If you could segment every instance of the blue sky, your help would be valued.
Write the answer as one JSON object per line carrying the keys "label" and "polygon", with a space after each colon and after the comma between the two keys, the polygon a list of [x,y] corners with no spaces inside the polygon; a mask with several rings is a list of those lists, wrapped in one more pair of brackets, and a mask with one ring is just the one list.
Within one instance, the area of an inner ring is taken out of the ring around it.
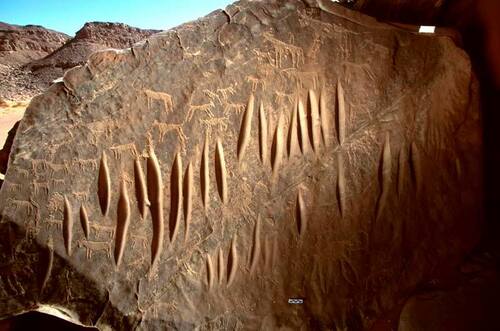
{"label": "blue sky", "polygon": [[119,22],[140,28],[167,29],[188,21],[204,16],[217,8],[223,8],[234,1],[228,0],[0,0],[0,21],[12,24],[24,25],[29,24],[41,25],[47,28],[63,32],[71,36],[82,27],[85,22],[94,21]]}

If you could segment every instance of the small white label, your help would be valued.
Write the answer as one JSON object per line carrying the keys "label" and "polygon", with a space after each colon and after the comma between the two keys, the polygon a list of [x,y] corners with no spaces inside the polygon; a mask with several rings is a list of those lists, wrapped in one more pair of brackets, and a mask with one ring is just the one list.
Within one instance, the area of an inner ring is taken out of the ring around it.
{"label": "small white label", "polygon": [[291,304],[303,304],[303,299],[295,298],[290,298],[289,300],[288,298],[288,303]]}
{"label": "small white label", "polygon": [[435,31],[435,26],[420,26],[419,33],[434,33]]}

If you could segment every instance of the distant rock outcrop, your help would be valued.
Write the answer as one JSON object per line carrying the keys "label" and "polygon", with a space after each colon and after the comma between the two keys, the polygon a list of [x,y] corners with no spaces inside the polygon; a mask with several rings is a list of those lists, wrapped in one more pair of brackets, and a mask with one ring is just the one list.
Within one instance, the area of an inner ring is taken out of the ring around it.
{"label": "distant rock outcrop", "polygon": [[160,32],[160,30],[146,30],[133,27],[120,23],[94,22],[88,22],[76,33],[75,37],[49,55],[41,59],[29,63],[26,67],[32,71],[35,75],[41,77],[44,82],[49,83],[53,80],[62,76],[65,70],[84,63],[88,59],[89,55],[97,51],[109,48],[115,48],[120,49],[129,47],[133,44],[155,33]]}
{"label": "distant rock outcrop", "polygon": [[120,49],[125,48],[159,31],[140,29],[120,23],[90,22],[85,24],[72,39],[67,35],[38,26],[29,25],[23,27],[0,22],[0,82],[0,97],[10,100],[23,100],[28,99],[40,93],[48,87],[54,79],[62,77],[65,70],[84,63],[91,53],[108,48],[115,48]]}
{"label": "distant rock outcrop", "polygon": [[41,26],[34,25],[18,26],[0,22],[0,63],[4,65],[13,66],[19,66],[44,57],[48,55],[63,45],[70,37],[63,33],[47,29]]}

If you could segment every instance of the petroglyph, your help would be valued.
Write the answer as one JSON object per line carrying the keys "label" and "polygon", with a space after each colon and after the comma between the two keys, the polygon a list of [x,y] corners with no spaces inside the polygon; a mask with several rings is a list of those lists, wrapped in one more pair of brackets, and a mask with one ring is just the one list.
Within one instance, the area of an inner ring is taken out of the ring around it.
{"label": "petroglyph", "polygon": [[108,258],[111,258],[112,242],[94,241],[90,241],[85,239],[81,239],[77,241],[77,246],[80,248],[84,247],[86,250],[86,257],[87,259],[91,259],[93,254],[97,253],[98,252],[104,252]]}
{"label": "petroglyph", "polygon": [[216,90],[216,92],[219,96],[219,99],[221,103],[224,103],[228,101],[229,97],[233,95],[235,92],[234,88],[231,86],[224,88],[220,88]]}
{"label": "petroglyph", "polygon": [[285,93],[279,91],[275,91],[274,94],[275,94],[275,98],[274,99],[275,103],[279,105],[287,103],[293,105],[295,101],[294,101],[296,97],[295,94],[291,94]]}
{"label": "petroglyph", "polygon": [[320,78],[318,73],[314,71],[300,71],[295,68],[285,68],[287,69],[282,69],[279,73],[283,80],[290,81],[294,82],[297,89],[315,89],[319,86],[319,82]]}
{"label": "petroglyph", "polygon": [[274,49],[275,55],[275,65],[278,67],[282,67],[283,61],[286,57],[289,57],[293,67],[297,67],[299,65],[304,63],[304,53],[302,48],[284,42],[275,38],[269,33],[265,32],[262,36],[269,42],[270,42]]}
{"label": "petroglyph", "polygon": [[218,132],[222,133],[228,130],[228,119],[224,117],[213,117],[215,118],[201,119],[200,118],[200,122],[205,126],[207,134],[211,136],[214,127]]}
{"label": "petroglyph", "polygon": [[[135,234],[131,234],[131,248],[134,249],[139,245],[143,250],[147,249],[147,244],[148,240],[147,237],[140,235]],[[142,259],[141,260],[142,262]]]}
{"label": "petroglyph", "polygon": [[319,34],[315,34],[315,36],[312,43],[310,48],[307,53],[307,57],[311,59],[316,59],[323,43]]}
{"label": "petroglyph", "polygon": [[62,230],[63,224],[63,220],[48,219],[43,222],[48,225],[47,228],[50,229],[51,227],[55,227],[57,231],[58,230]]}
{"label": "petroglyph", "polygon": [[97,237],[101,237],[98,235],[102,234],[104,236],[102,237],[114,238],[115,236],[115,229],[114,227],[102,225],[94,223],[90,223],[90,232],[94,231],[94,235]]}
{"label": "petroglyph", "polygon": [[263,89],[261,90],[265,90],[266,86],[267,83],[265,79],[259,78],[251,75],[246,78],[246,81],[250,83],[252,87],[252,92],[256,92],[259,86]]}
{"label": "petroglyph", "polygon": [[64,175],[68,175],[70,171],[69,170],[69,165],[65,163],[66,164],[60,164],[46,163],[46,169],[48,169],[50,178],[51,177],[53,177],[57,174],[62,172]]}
{"label": "petroglyph", "polygon": [[73,191],[72,196],[74,196],[75,200],[82,202],[90,201],[89,200],[89,193],[87,192],[74,192]]}
{"label": "petroglyph", "polygon": [[73,162],[77,168],[81,171],[88,170],[86,169],[92,170],[94,171],[98,169],[98,160],[96,159],[76,159],[78,160],[74,160]]}
{"label": "petroglyph", "polygon": [[185,152],[186,146],[187,137],[185,135],[183,129],[183,124],[178,124],[162,123],[155,120],[153,123],[153,127],[157,128],[159,132],[159,141],[162,142],[166,133],[173,131],[176,133],[178,140],[179,143],[183,152]]}
{"label": "petroglyph", "polygon": [[143,89],[143,91],[147,98],[147,103],[148,109],[151,109],[152,103],[154,101],[158,101],[163,103],[164,109],[167,113],[172,111],[173,109],[173,104],[171,95],[163,92],[159,92],[147,89]]}
{"label": "petroglyph", "polygon": [[136,143],[126,143],[128,144],[124,144],[113,146],[109,148],[113,153],[114,158],[118,160],[121,160],[121,155],[125,153],[129,153],[132,157],[136,157],[138,154],[135,144]]}
{"label": "petroglyph", "polygon": [[[12,193],[18,192],[21,190],[22,186],[21,184],[11,182],[7,182],[3,184],[7,192]],[[34,186],[35,183],[31,184]]]}
{"label": "petroglyph", "polygon": [[228,116],[232,113],[236,113],[238,115],[246,109],[246,105],[242,103],[225,103],[225,105],[223,111],[224,115]]}
{"label": "petroglyph", "polygon": [[186,120],[189,121],[191,120],[195,113],[202,112],[204,112],[209,118],[213,118],[214,116],[213,112],[212,111],[215,107],[214,101],[210,101],[209,103],[198,105],[190,105],[189,108],[187,115]]}
{"label": "petroglyph", "polygon": [[47,170],[47,161],[43,159],[32,159],[31,162],[32,170],[35,174],[36,173]]}

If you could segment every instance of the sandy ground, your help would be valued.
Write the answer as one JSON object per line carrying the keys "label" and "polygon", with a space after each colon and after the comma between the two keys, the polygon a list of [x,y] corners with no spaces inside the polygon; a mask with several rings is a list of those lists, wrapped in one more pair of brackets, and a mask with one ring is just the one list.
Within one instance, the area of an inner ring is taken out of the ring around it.
{"label": "sandy ground", "polygon": [[23,118],[24,112],[30,101],[31,100],[26,100],[22,101],[6,101],[5,104],[0,105],[0,146],[3,147],[9,131],[17,121]]}
{"label": "sandy ground", "polygon": [[[20,101],[3,101],[0,105],[0,145],[2,149],[7,138],[9,130],[13,127],[15,123],[23,117],[25,110],[29,103],[30,99],[26,100]],[[0,174],[0,179],[3,180],[4,176],[3,174]]]}

